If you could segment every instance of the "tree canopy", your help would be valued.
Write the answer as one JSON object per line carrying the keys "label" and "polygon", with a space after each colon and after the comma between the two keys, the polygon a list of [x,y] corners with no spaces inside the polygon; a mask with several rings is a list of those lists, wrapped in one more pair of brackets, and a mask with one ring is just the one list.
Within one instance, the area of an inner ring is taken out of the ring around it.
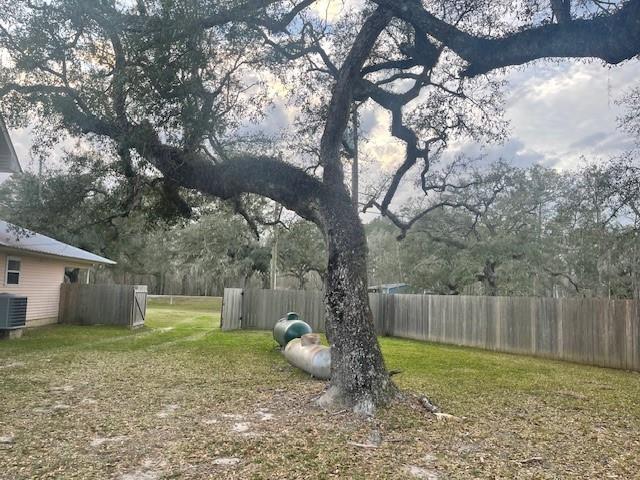
{"label": "tree canopy", "polygon": [[415,291],[442,294],[470,294],[520,296],[596,296],[612,298],[635,298],[639,295],[640,264],[638,237],[640,230],[640,216],[637,204],[640,198],[640,188],[635,184],[640,168],[628,159],[616,159],[605,162],[586,164],[578,168],[560,173],[537,165],[524,170],[510,168],[504,172],[503,186],[486,206],[486,210],[478,217],[469,211],[454,209],[439,209],[426,218],[422,218],[406,236],[401,247],[395,241],[397,231],[390,221],[377,221],[367,226],[370,249],[370,278],[382,283],[407,282]]}
{"label": "tree canopy", "polygon": [[[193,213],[187,190],[228,201],[249,219],[244,203],[248,193],[269,198],[317,225],[327,238],[328,256],[326,280],[327,334],[332,344],[332,386],[321,399],[321,405],[346,405],[366,414],[395,394],[373,330],[367,296],[366,237],[344,179],[345,133],[355,104],[374,103],[391,117],[391,133],[405,148],[394,175],[364,205],[388,217],[405,232],[437,207],[433,202],[407,218],[392,210],[392,202],[409,172],[428,197],[463,190],[464,185],[449,183],[448,166],[433,168],[451,140],[463,136],[479,140],[501,139],[504,133],[500,115],[500,84],[494,70],[547,58],[596,58],[613,65],[634,58],[640,51],[640,0],[615,2],[558,0],[517,2],[374,0],[358,7],[349,21],[334,25],[313,14],[314,0],[160,1],[2,0],[0,12],[0,47],[3,51],[0,84],[3,112],[11,125],[35,124],[44,145],[65,134],[81,140],[117,173],[125,210],[136,206],[143,192],[152,187],[183,216]],[[288,152],[252,140],[241,131],[245,120],[264,115],[270,85],[259,78],[262,73],[298,75],[301,92],[308,86],[307,113],[317,116],[316,163],[307,168]],[[332,87],[315,102],[311,96],[319,82]],[[466,201],[454,207],[473,212]]]}

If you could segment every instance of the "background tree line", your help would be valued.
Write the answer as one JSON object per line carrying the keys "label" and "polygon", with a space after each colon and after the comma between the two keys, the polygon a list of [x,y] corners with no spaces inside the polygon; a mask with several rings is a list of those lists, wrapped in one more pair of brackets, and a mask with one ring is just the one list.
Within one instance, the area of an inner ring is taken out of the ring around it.
{"label": "background tree line", "polygon": [[481,174],[478,183],[471,189],[447,195],[452,203],[469,203],[475,208],[441,208],[420,220],[407,234],[400,248],[396,243],[397,231],[389,220],[375,220],[368,225],[370,277],[373,283],[406,282],[418,291],[441,294],[503,295],[520,296],[596,296],[616,298],[637,298],[640,284],[640,189],[638,185],[640,170],[629,157],[604,163],[586,165],[571,171],[561,172],[539,166],[517,169],[499,165]]}
{"label": "background tree line", "polygon": [[[377,218],[366,225],[369,250],[369,284],[405,282],[417,293],[534,296],[596,296],[616,298],[637,298],[640,285],[640,168],[628,157],[561,172],[537,165],[524,170],[499,163],[479,168],[458,161],[459,171],[446,172],[467,188],[440,192],[431,201],[442,205],[422,218],[398,241],[399,231],[389,218]],[[116,202],[106,171],[94,168],[95,162],[85,162],[82,157],[73,157],[70,169],[39,174],[26,173],[12,178],[0,187],[0,216],[9,221],[116,260],[117,266],[96,271],[92,281],[107,283],[144,283],[156,294],[220,295],[226,286],[268,288],[274,283],[273,270],[277,268],[277,288],[321,289],[326,269],[326,246],[316,226],[299,218],[282,216],[267,221],[272,206],[263,201],[248,202],[254,216],[263,218],[261,225],[250,225],[229,205],[215,201],[200,203],[196,218],[179,220],[168,215],[160,198],[146,198],[138,210],[124,214]],[[410,200],[403,208],[409,213],[426,209],[419,201]]]}
{"label": "background tree line", "polygon": [[260,222],[248,223],[236,210],[235,205],[214,200],[198,202],[190,219],[175,216],[161,196],[145,195],[134,210],[125,209],[117,199],[121,185],[114,181],[108,168],[95,168],[95,163],[81,156],[70,155],[66,162],[71,168],[15,175],[0,186],[0,219],[115,260],[119,263],[113,267],[99,268],[92,273],[91,281],[98,283],[145,284],[153,294],[200,295],[221,295],[225,287],[270,287],[272,270],[278,269],[278,285],[282,288],[321,288],[326,266],[325,242],[314,224],[292,217],[266,219],[274,208],[258,198],[245,199],[243,208],[250,209],[252,218],[261,218]]}

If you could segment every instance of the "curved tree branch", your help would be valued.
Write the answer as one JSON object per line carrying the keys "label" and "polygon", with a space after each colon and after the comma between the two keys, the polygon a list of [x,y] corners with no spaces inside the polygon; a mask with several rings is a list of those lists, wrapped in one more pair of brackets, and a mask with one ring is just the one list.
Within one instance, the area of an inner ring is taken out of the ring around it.
{"label": "curved tree branch", "polygon": [[315,223],[319,222],[318,203],[324,195],[324,187],[318,180],[301,169],[273,157],[244,155],[216,164],[198,153],[190,152],[162,143],[156,133],[148,123],[134,128],[129,135],[130,145],[142,156],[147,159],[167,177],[183,187],[197,190],[224,200],[232,199],[243,193],[252,193],[272,199],[306,219]]}
{"label": "curved tree branch", "polygon": [[640,54],[640,0],[628,0],[615,13],[602,15],[589,19],[577,19],[539,26],[507,34],[502,37],[488,38],[472,35],[440,19],[426,10],[419,1],[411,0],[400,1],[392,0],[374,0],[378,5],[387,7],[397,16],[414,27],[417,31],[434,37],[467,61],[468,65],[463,73],[467,76],[477,76],[498,68],[523,64],[540,58],[569,58],[573,57],[590,58],[598,58],[610,64],[617,64],[634,57]]}
{"label": "curved tree branch", "polygon": [[359,78],[361,70],[380,34],[392,18],[390,13],[386,9],[378,8],[372,15],[368,17],[357,36],[348,55],[338,73],[338,77],[333,90],[321,143],[321,159],[324,164],[324,181],[333,185],[342,185],[344,176],[340,159],[340,150],[344,132],[348,123],[355,84],[355,79]]}
{"label": "curved tree branch", "polygon": [[130,125],[125,129],[93,114],[84,112],[74,100],[75,93],[66,88],[42,85],[23,86],[11,83],[0,90],[0,98],[11,92],[34,97],[33,101],[55,100],[66,125],[83,133],[109,138],[119,146],[123,141],[129,148],[133,148],[159,170],[169,182],[226,200],[232,199],[243,193],[252,193],[273,199],[302,217],[315,223],[319,222],[318,203],[326,194],[324,186],[320,181],[303,170],[275,158],[249,155],[235,157],[216,164],[200,152],[188,151],[163,143],[149,122],[138,125]]}

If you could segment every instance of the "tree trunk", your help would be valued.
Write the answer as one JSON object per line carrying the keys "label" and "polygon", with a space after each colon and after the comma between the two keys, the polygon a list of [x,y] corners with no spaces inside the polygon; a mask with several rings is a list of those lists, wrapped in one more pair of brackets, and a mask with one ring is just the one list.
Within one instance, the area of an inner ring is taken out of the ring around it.
{"label": "tree trunk", "polygon": [[188,291],[187,290],[188,286],[187,283],[188,279],[186,274],[185,273],[182,277],[181,286],[181,295],[189,295]]}
{"label": "tree trunk", "polygon": [[152,274],[152,275],[154,279],[154,283],[155,289],[154,287],[153,291],[155,294],[162,294],[162,276],[161,272],[156,272]]}
{"label": "tree trunk", "polygon": [[303,271],[302,273],[301,273],[297,275],[298,283],[298,289],[300,290],[304,290],[306,285],[305,274]]}
{"label": "tree trunk", "polygon": [[329,254],[325,288],[325,295],[327,314],[326,333],[331,345],[332,370],[329,388],[319,401],[320,405],[331,408],[351,408],[359,414],[372,415],[376,407],[388,403],[397,391],[387,372],[376,335],[368,298],[366,258],[367,252],[365,232],[357,212],[352,206],[348,195],[339,193],[327,199],[322,209]]}
{"label": "tree trunk", "polygon": [[487,259],[483,271],[483,275],[485,291],[485,295],[492,296],[497,296],[497,276],[495,271],[496,263]]}
{"label": "tree trunk", "polygon": [[66,269],[65,274],[65,275],[68,279],[69,283],[78,283],[79,279],[79,275],[80,271],[79,268],[74,268],[72,269]]}

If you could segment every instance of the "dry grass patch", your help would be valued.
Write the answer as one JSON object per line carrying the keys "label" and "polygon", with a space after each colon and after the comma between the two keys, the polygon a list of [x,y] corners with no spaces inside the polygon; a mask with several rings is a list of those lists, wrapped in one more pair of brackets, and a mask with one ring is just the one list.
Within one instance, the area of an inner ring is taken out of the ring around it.
{"label": "dry grass patch", "polygon": [[412,396],[366,421],[345,412],[329,413],[314,408],[312,402],[325,386],[289,366],[278,353],[268,331],[223,333],[216,328],[219,304],[202,302],[195,304],[151,305],[146,329],[133,332],[113,328],[55,326],[29,332],[22,340],[0,343],[0,479],[56,478],[146,480],[177,478],[392,478],[640,478],[640,374],[394,339],[381,340],[389,367],[403,369],[396,382],[405,389],[427,393],[443,410],[464,420],[436,420]]}

